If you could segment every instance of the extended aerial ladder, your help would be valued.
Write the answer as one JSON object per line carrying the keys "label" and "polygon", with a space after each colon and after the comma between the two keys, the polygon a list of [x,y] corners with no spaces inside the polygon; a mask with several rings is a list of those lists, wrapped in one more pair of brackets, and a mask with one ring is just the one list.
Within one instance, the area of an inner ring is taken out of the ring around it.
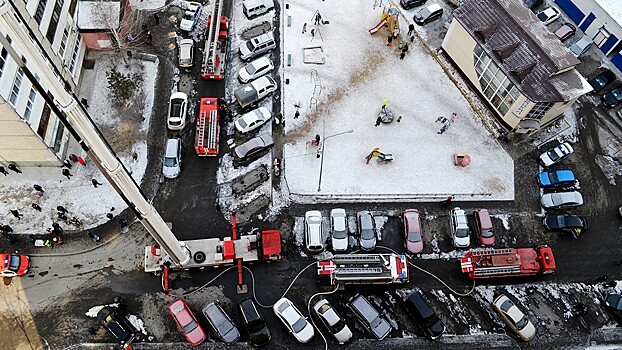
{"label": "extended aerial ladder", "polygon": [[222,15],[223,0],[216,0],[213,8],[212,13],[208,19],[208,30],[204,48],[204,56],[201,71],[201,77],[204,79],[216,79],[220,80],[224,79],[226,50],[226,46],[228,33],[228,18]]}

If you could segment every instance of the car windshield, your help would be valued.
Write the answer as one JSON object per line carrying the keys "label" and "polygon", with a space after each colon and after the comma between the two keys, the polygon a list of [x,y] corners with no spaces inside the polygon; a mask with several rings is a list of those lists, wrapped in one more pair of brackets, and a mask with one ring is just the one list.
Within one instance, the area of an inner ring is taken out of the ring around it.
{"label": "car windshield", "polygon": [[264,328],[264,324],[261,320],[257,319],[256,320],[249,322],[247,326],[249,332],[254,333],[255,333],[263,329]]}
{"label": "car windshield", "polygon": [[342,230],[337,230],[333,231],[333,237],[339,239],[343,239],[347,237],[347,232]]}
{"label": "car windshield", "polygon": [[549,172],[549,178],[551,183],[554,184],[560,181],[557,175],[557,172]]}
{"label": "car windshield", "polygon": [[431,13],[430,12],[427,8],[425,8],[418,12],[419,18],[424,19],[430,16]]}
{"label": "car windshield", "polygon": [[374,236],[374,231],[372,230],[362,230],[361,233],[361,238],[367,240],[369,240],[373,238]]}
{"label": "car windshield", "polygon": [[183,18],[185,20],[187,20],[192,21],[194,18],[194,13],[190,12],[186,12]]}
{"label": "car windshield", "polygon": [[10,258],[9,267],[10,270],[15,272],[19,269],[20,263],[20,257],[16,255],[12,255]]}
{"label": "car windshield", "polygon": [[241,128],[246,128],[248,124],[246,122],[243,118],[241,118],[238,120],[238,124],[239,124]]}
{"label": "car windshield", "polygon": [[548,152],[547,153],[549,157],[552,161],[555,161],[559,159],[560,157],[560,156],[556,151],[556,149],[552,150],[551,150]]}
{"label": "car windshield", "polygon": [[339,332],[344,328],[345,324],[342,320],[339,320],[338,322],[334,324],[331,328],[331,332],[334,334]]}
{"label": "car windshield", "polygon": [[483,229],[481,235],[485,238],[489,238],[494,236],[494,233],[492,229]]}
{"label": "car windshield", "polygon": [[246,42],[246,46],[250,52],[253,52],[254,50],[254,46],[252,42],[252,40],[251,42],[250,40]]}
{"label": "car windshield", "polygon": [[604,86],[609,81],[604,76],[600,75],[595,78],[595,80],[600,86]]}
{"label": "car windshield", "polygon": [[300,332],[304,329],[306,325],[306,321],[302,318],[299,318],[292,326],[292,328],[295,333],[299,333]]}
{"label": "car windshield", "polygon": [[173,167],[177,165],[177,159],[173,157],[165,157],[164,160],[164,166],[169,167]]}
{"label": "car windshield", "polygon": [[468,237],[468,230],[464,228],[458,228],[456,231],[456,237],[465,238],[463,237]]}
{"label": "car windshield", "polygon": [[192,321],[183,327],[183,330],[186,334],[190,333],[195,330],[198,326],[198,325],[193,319]]}
{"label": "car windshield", "polygon": [[250,64],[248,65],[247,65],[245,69],[248,74],[251,75],[255,74],[255,73],[257,70],[255,66],[256,65]]}
{"label": "car windshield", "polygon": [[171,112],[171,117],[181,118],[182,101],[181,99],[176,99],[172,101]]}
{"label": "car windshield", "polygon": [[616,89],[611,92],[613,96],[616,100],[622,100],[622,89]]}
{"label": "car windshield", "polygon": [[412,232],[408,234],[408,241],[413,243],[420,242],[422,239],[421,234],[418,232]]}
{"label": "car windshield", "polygon": [[537,16],[540,20],[544,22],[545,21],[550,17],[546,14],[547,13],[541,12],[537,14]]}
{"label": "car windshield", "polygon": [[516,324],[517,329],[520,330],[521,330],[526,327],[529,321],[528,320],[526,316],[523,316]]}

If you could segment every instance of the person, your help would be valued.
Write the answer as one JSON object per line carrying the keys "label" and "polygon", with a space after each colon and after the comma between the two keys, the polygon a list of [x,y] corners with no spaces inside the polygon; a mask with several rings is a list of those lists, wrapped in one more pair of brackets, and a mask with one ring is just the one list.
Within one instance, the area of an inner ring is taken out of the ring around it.
{"label": "person", "polygon": [[[87,329],[87,333],[92,336],[96,334],[97,332],[97,331],[94,327],[90,327]],[[157,14],[156,15],[157,17]]]}
{"label": "person", "polygon": [[300,113],[297,109],[294,116],[294,119],[298,119],[300,115]]}
{"label": "person", "polygon": [[103,184],[98,182],[94,177],[92,180],[92,184],[96,189],[99,185],[103,185]]}
{"label": "person", "polygon": [[315,137],[316,144],[319,145],[320,143],[321,138],[319,134],[316,134]]}
{"label": "person", "polygon": [[128,226],[128,221],[125,219],[123,218],[118,221],[118,222],[121,228],[122,229]]}
{"label": "person", "polygon": [[391,35],[389,35],[387,40],[388,42],[387,46],[392,46],[393,36]]}
{"label": "person", "polygon": [[318,146],[316,154],[316,158],[320,158],[321,154],[321,147]]}
{"label": "person", "polygon": [[382,117],[380,116],[378,116],[375,124],[376,127],[380,125],[382,121]]}
{"label": "person", "polygon": [[318,10],[316,13],[315,20],[314,24],[317,25],[318,25],[322,22],[322,18]]}
{"label": "person", "polygon": [[36,203],[32,203],[32,208],[40,212],[42,211],[42,208]]}
{"label": "person", "polygon": [[73,176],[70,172],[69,169],[64,168],[63,170],[62,168],[62,175],[67,177],[68,180],[70,180],[70,177]]}
{"label": "person", "polygon": [[303,25],[302,30],[302,34],[306,33],[307,22],[306,24],[306,21]]}
{"label": "person", "polygon": [[68,220],[68,218],[66,214],[61,212],[58,212],[57,214],[58,218],[62,219],[63,220]]}
{"label": "person", "polygon": [[310,33],[312,36],[313,38],[315,34],[315,29],[311,29]]}
{"label": "person", "polygon": [[82,165],[85,166],[86,166],[86,164],[85,160],[81,157],[77,157],[77,162]]}
{"label": "person", "polygon": [[77,160],[77,156],[74,154],[69,154],[69,158],[72,162],[76,162]]}
{"label": "person", "polygon": [[5,234],[10,234],[14,232],[14,231],[11,226],[7,225],[3,225],[1,228],[2,232]]}
{"label": "person", "polygon": [[109,220],[112,220],[114,217],[115,216],[111,213],[107,213],[106,216]]}
{"label": "person", "polygon": [[0,166],[0,173],[4,174],[6,177],[9,173],[5,168],[4,166]]}
{"label": "person", "polygon": [[159,25],[160,21],[159,16],[157,13],[153,13],[155,14],[152,16],[154,16],[155,24],[158,25]]}
{"label": "person", "polygon": [[68,213],[68,211],[64,206],[60,205],[56,207],[57,211],[65,213]]}
{"label": "person", "polygon": [[443,208],[446,208],[450,206],[452,202],[453,198],[453,196],[451,195],[449,196],[444,200],[442,204]]}
{"label": "person", "polygon": [[403,48],[404,52],[405,52],[407,53],[409,49],[409,47],[407,43],[405,43]]}
{"label": "person", "polygon": [[14,217],[15,217],[20,220],[23,215],[19,213],[19,211],[15,209],[14,209],[10,210],[10,211]]}
{"label": "person", "polygon": [[41,192],[45,192],[43,188],[41,188],[43,187],[37,184],[34,184],[33,188],[37,191]]}
{"label": "person", "polygon": [[405,56],[405,51],[402,50],[399,57],[401,61],[402,60],[403,60]]}
{"label": "person", "polygon": [[23,172],[15,165],[17,164],[11,163],[8,165],[8,169],[20,174]]}
{"label": "person", "polygon": [[408,32],[408,36],[412,35],[415,29],[415,27],[413,23],[411,23],[410,25],[409,23]]}
{"label": "person", "polygon": [[70,169],[72,168],[72,164],[71,163],[67,158],[63,163],[65,167],[69,168]]}

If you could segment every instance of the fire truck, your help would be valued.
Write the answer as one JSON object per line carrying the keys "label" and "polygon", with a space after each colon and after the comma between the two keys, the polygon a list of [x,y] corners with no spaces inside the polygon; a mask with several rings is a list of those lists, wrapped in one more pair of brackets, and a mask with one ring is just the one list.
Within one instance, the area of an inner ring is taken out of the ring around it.
{"label": "fire truck", "polygon": [[376,284],[407,283],[409,279],[407,259],[405,255],[395,254],[336,254],[331,260],[317,261],[318,282],[326,284],[327,280],[331,285],[356,284]]}
{"label": "fire truck", "polygon": [[228,32],[228,18],[222,15],[222,0],[217,0],[211,14],[208,19],[207,26],[207,36],[205,41],[204,54],[201,71],[201,78],[206,79],[216,79],[220,80],[224,79],[226,48]]}
{"label": "fire truck", "polygon": [[220,113],[217,98],[201,98],[200,103],[199,115],[196,121],[195,150],[198,156],[217,156],[219,149],[219,125]]}
{"label": "fire truck", "polygon": [[465,257],[461,258],[461,268],[463,273],[467,273],[470,280],[486,278],[522,276],[528,276],[542,274],[550,274],[556,272],[556,267],[554,257],[551,249],[547,245],[533,248],[517,248],[472,250],[466,253]]}

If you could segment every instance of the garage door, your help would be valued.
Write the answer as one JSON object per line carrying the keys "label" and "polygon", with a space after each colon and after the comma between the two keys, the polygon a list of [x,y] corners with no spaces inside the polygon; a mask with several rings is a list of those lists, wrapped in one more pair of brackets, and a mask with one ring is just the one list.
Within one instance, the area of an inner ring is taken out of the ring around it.
{"label": "garage door", "polygon": [[573,20],[575,24],[579,24],[586,15],[574,4],[572,0],[555,0],[555,2],[560,8],[563,11]]}
{"label": "garage door", "polygon": [[622,70],[622,52],[618,52],[618,53],[614,55],[611,59],[611,61],[618,69]]}

